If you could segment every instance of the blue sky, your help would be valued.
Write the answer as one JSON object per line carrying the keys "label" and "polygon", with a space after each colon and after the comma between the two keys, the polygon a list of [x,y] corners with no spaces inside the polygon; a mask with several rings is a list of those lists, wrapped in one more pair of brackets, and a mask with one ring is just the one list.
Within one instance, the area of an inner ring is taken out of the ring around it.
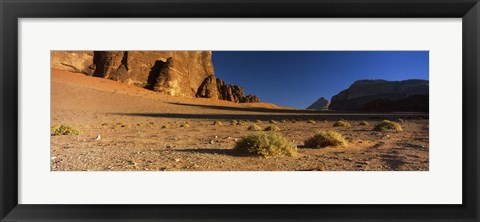
{"label": "blue sky", "polygon": [[386,80],[429,79],[429,51],[423,51],[214,51],[212,58],[215,70],[215,75],[228,83],[242,86],[247,94],[258,95],[262,101],[297,108],[305,108],[322,96],[330,100],[332,96],[349,87],[354,81],[362,79],[382,79]]}

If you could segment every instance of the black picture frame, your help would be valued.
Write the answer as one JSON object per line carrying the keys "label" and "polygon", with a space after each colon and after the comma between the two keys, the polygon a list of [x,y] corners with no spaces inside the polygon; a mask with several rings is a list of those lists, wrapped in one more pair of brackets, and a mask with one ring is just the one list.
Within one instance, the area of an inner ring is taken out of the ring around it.
{"label": "black picture frame", "polygon": [[[145,0],[141,1],[129,0],[110,1],[78,0],[0,0],[1,30],[0,43],[1,47],[0,134],[0,215],[1,221],[202,221],[383,221],[479,221],[479,139],[479,105],[480,43],[480,6],[477,0],[276,0]],[[30,205],[18,204],[18,67],[18,18],[62,18],[84,18],[183,17],[211,17],[215,18],[238,17],[256,17],[260,18],[299,17],[308,18],[312,17],[407,18],[462,18],[463,64],[462,88],[463,118],[463,204],[459,205]]]}

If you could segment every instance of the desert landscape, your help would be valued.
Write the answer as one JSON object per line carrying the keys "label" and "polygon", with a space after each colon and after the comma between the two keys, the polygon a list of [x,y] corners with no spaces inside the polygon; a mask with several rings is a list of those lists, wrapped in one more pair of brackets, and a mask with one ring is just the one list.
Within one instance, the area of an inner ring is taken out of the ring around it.
{"label": "desert landscape", "polygon": [[289,107],[262,101],[262,96],[245,94],[243,87],[226,83],[215,75],[210,52],[202,51],[153,52],[129,51],[51,51],[51,171],[429,171],[429,159],[428,80],[387,81],[383,80],[358,80],[329,100],[322,97],[303,109]]}

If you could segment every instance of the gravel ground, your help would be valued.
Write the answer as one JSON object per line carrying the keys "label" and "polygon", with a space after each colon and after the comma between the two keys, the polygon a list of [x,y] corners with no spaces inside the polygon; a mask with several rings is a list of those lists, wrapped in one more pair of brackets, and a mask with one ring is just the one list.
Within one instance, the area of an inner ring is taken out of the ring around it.
{"label": "gravel ground", "polygon": [[[236,104],[224,101],[166,96],[140,88],[108,80],[60,71],[52,70],[52,88],[51,125],[65,124],[79,129],[82,133],[77,136],[51,136],[51,170],[56,171],[249,171],[429,171],[429,126],[428,115],[407,113],[381,114],[316,112],[286,108],[267,103],[245,104]],[[263,128],[272,125],[269,120],[276,120],[281,134],[298,147],[298,155],[291,157],[279,157],[267,158],[243,155],[233,149],[237,140],[248,133],[247,127],[255,123]],[[334,130],[342,134],[349,142],[349,147],[329,147],[318,149],[303,147],[303,141],[322,130]],[[403,132],[375,132],[372,127],[383,119],[402,120]],[[332,127],[333,123],[340,118],[348,120],[352,127]],[[243,120],[247,123],[241,125],[230,125],[231,120]],[[213,125],[214,121],[221,121],[223,125]],[[367,126],[359,125],[360,121],[367,121]],[[187,122],[190,127],[180,127]],[[317,123],[308,123],[311,118]]]}

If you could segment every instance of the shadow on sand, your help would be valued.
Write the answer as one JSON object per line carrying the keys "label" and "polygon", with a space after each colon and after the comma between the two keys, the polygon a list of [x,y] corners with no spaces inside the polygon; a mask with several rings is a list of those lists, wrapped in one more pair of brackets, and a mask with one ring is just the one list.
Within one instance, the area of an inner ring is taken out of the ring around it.
{"label": "shadow on sand", "polygon": [[239,157],[242,156],[247,156],[234,149],[221,149],[203,148],[199,148],[197,149],[193,148],[189,148],[187,149],[176,149],[175,152],[195,153],[208,154],[222,155],[229,156]]}
{"label": "shadow on sand", "polygon": [[380,159],[388,165],[391,169],[396,171],[400,170],[401,167],[406,164],[405,157],[400,153],[405,150],[407,149],[404,147],[400,147],[398,148],[394,148],[390,149],[388,154],[381,155],[380,158]]}
{"label": "shadow on sand", "polygon": [[363,120],[386,119],[395,120],[399,118],[406,118],[406,116],[415,116],[422,115],[428,117],[428,114],[400,114],[402,113],[394,114],[386,114],[342,113],[330,113],[312,114],[304,115],[296,113],[286,114],[199,114],[177,113],[109,113],[115,115],[124,115],[129,116],[148,117],[169,118],[192,119],[206,119],[210,120],[214,119],[225,120],[236,120],[240,119],[245,120],[263,120],[261,121],[270,120],[291,120],[295,119],[300,120],[310,120],[310,119],[319,121],[322,120],[337,120],[341,119],[352,120]]}
{"label": "shadow on sand", "polygon": [[195,107],[202,109],[210,109],[226,111],[232,111],[245,112],[247,113],[210,114],[206,111],[200,114],[182,113],[109,113],[116,115],[121,115],[145,117],[174,118],[193,119],[217,119],[230,120],[234,119],[255,120],[284,120],[288,119],[307,120],[337,120],[343,118],[343,119],[356,120],[388,119],[395,120],[400,118],[407,119],[415,119],[419,118],[428,119],[428,113],[381,113],[359,112],[347,112],[327,111],[296,109],[276,109],[253,107],[236,107],[212,105],[191,104],[179,103],[169,103],[173,105]]}
{"label": "shadow on sand", "polygon": [[182,106],[197,107],[211,109],[229,111],[255,112],[276,113],[299,113],[303,114],[326,113],[331,113],[331,111],[312,110],[300,109],[280,109],[265,108],[259,107],[234,107],[228,106],[208,105],[196,104],[176,103],[172,103],[174,102],[170,103],[170,104]]}

